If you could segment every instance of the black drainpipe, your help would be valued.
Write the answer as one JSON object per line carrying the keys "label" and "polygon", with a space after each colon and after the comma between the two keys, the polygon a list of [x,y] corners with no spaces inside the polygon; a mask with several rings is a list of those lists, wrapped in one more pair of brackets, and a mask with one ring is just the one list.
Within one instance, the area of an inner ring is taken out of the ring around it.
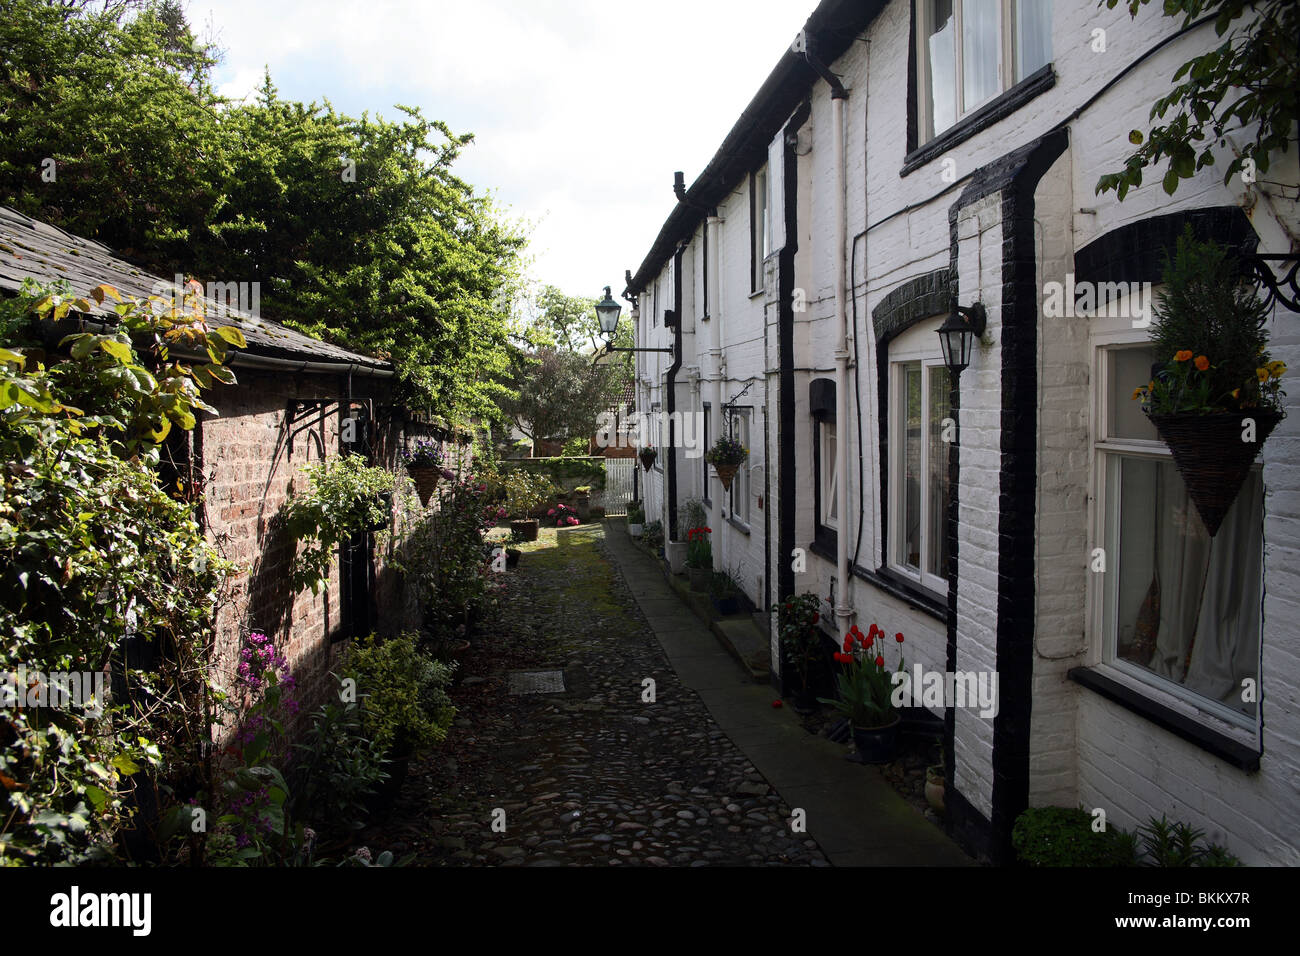
{"label": "black drainpipe", "polygon": [[778,547],[773,559],[777,572],[777,601],[783,600],[796,592],[792,556],[795,546],[796,454],[794,348],[793,325],[794,261],[798,246],[797,216],[798,158],[794,149],[794,140],[810,116],[812,106],[806,100],[797,110],[784,130],[783,163],[783,206],[785,229],[784,245],[779,255],[779,288],[778,361],[779,379],[778,428],[779,456],[778,461],[780,502],[778,508]]}
{"label": "black drainpipe", "polygon": [[665,323],[674,326],[674,360],[667,373],[667,391],[666,400],[669,425],[669,439],[667,453],[667,467],[668,541],[678,541],[677,496],[677,464],[675,418],[675,394],[676,376],[682,364],[682,280],[681,269],[684,245],[679,245],[674,255],[674,307],[669,324],[669,316],[665,314]]}

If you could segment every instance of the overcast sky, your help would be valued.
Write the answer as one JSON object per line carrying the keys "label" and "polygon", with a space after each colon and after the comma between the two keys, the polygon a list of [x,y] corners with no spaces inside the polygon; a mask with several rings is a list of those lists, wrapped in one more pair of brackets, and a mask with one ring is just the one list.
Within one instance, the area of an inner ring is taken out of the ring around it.
{"label": "overcast sky", "polygon": [[426,115],[477,137],[456,166],[456,172],[530,225],[531,278],[556,285],[570,294],[597,296],[606,283],[621,291],[625,268],[635,271],[675,202],[671,191],[673,170],[682,169],[691,184],[816,5],[814,0],[664,0],[647,4],[624,0],[362,0],[190,0],[188,16],[199,33],[211,33],[226,52],[217,74],[220,92],[239,99],[252,93],[267,66],[282,96],[305,101],[328,99],[342,112],[394,115],[393,104],[419,105]]}

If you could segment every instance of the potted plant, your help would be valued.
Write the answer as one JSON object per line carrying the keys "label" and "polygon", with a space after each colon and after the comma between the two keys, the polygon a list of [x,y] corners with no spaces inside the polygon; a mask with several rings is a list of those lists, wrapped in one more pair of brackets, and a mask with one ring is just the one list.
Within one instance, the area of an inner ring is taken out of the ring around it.
{"label": "potted plant", "polygon": [[724,489],[729,491],[731,483],[740,467],[748,459],[749,451],[736,438],[724,435],[718,439],[706,454],[706,461],[713,465]]}
{"label": "potted plant", "polygon": [[554,519],[556,528],[575,526],[581,523],[575,511],[562,503],[558,503],[547,511],[548,518]]}
{"label": "potted plant", "polygon": [[786,598],[778,610],[778,635],[785,655],[797,678],[795,693],[795,711],[802,714],[809,714],[816,710],[817,700],[813,685],[813,677],[822,655],[819,621],[820,598],[812,592]]}
{"label": "potted plant", "polygon": [[643,535],[645,520],[645,514],[642,505],[638,502],[632,502],[627,509],[627,525],[629,533],[633,538],[639,538]]}
{"label": "potted plant", "polygon": [[686,562],[687,573],[692,591],[704,592],[708,589],[713,575],[713,564],[710,537],[711,529],[707,527],[695,527],[688,531]]}
{"label": "potted plant", "polygon": [[680,575],[685,573],[688,542],[684,541],[669,540],[664,543],[665,557],[669,564],[671,574]]}
{"label": "potted plant", "polygon": [[585,523],[590,520],[590,516],[591,510],[590,506],[591,486],[579,486],[574,489],[574,507],[581,523]]}
{"label": "potted plant", "polygon": [[711,575],[709,590],[711,602],[716,612],[721,616],[736,615],[739,611],[739,603],[740,591],[731,575],[725,572],[716,572]]}
{"label": "potted plant", "polygon": [[401,452],[401,459],[415,483],[422,507],[427,507],[440,478],[450,478],[452,474],[445,466],[441,443],[431,439],[419,438],[412,447]]}
{"label": "potted plant", "polygon": [[[873,624],[865,637],[855,624],[844,639],[842,652],[836,652],[833,658],[844,667],[837,676],[838,698],[819,698],[820,702],[828,704],[849,718],[856,750],[862,763],[889,763],[896,755],[900,715],[893,709],[891,672],[886,668],[884,654],[885,632]],[[898,670],[904,669],[900,650]],[[904,641],[900,632],[896,637],[898,644]]]}
{"label": "potted plant", "polygon": [[1132,393],[1166,445],[1210,536],[1216,535],[1266,438],[1282,419],[1280,378],[1287,368],[1282,361],[1270,361],[1264,324],[1269,311],[1220,246],[1195,240],[1189,229],[1178,241],[1174,258],[1165,268],[1165,287],[1151,324],[1151,338],[1160,362],[1147,385],[1139,385]]}
{"label": "potted plant", "polygon": [[541,507],[556,491],[551,482],[543,476],[534,474],[520,467],[507,472],[500,481],[505,494],[505,508],[511,519],[510,523],[512,538],[518,541],[536,541],[540,522],[531,516],[532,511]]}
{"label": "potted plant", "polygon": [[648,472],[653,467],[658,455],[657,449],[652,446],[648,445],[643,447],[639,450],[638,455],[644,470]]}
{"label": "potted plant", "polygon": [[643,534],[643,543],[653,551],[658,552],[662,558],[663,552],[664,540],[662,522],[658,520],[645,523]]}
{"label": "potted plant", "polygon": [[385,493],[391,495],[394,475],[383,468],[368,466],[360,455],[350,454],[307,465],[308,488],[291,496],[283,505],[281,515],[288,533],[303,546],[292,554],[289,577],[296,592],[310,587],[314,595],[329,578],[336,549],[358,535],[386,525],[391,512],[391,498],[385,499]]}

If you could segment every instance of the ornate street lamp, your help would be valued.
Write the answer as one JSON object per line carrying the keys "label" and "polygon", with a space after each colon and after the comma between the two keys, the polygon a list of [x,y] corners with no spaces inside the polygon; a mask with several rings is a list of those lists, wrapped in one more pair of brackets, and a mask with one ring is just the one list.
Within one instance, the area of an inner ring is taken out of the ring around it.
{"label": "ornate street lamp", "polygon": [[612,298],[610,285],[604,288],[604,298],[595,305],[600,331],[606,340],[605,346],[598,352],[596,357],[608,352],[655,352],[671,354],[675,351],[671,347],[649,348],[640,348],[618,347],[613,344],[622,307]]}
{"label": "ornate street lamp", "polygon": [[981,303],[977,302],[969,307],[963,307],[954,303],[948,318],[938,330],[944,362],[951,373],[958,374],[969,366],[975,340],[982,336],[986,326],[987,319],[985,309]]}

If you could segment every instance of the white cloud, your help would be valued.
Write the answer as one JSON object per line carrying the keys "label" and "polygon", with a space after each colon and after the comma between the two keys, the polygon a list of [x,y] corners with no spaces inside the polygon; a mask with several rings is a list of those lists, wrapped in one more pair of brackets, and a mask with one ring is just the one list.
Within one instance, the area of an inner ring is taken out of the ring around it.
{"label": "white cloud", "polygon": [[392,115],[395,102],[422,107],[426,115],[477,135],[458,163],[457,173],[483,190],[490,189],[511,214],[538,224],[533,235],[534,277],[576,294],[597,294],[604,283],[621,290],[624,268],[636,269],[675,202],[671,190],[673,170],[684,169],[688,184],[699,173],[815,5],[776,0],[718,3],[705,0],[663,0],[655,5],[607,0],[472,0],[463,3],[319,0],[193,0],[187,12],[199,29],[211,22],[227,55],[217,75],[222,93],[241,99],[259,85],[265,64],[283,96],[306,100],[329,99],[338,110]]}

